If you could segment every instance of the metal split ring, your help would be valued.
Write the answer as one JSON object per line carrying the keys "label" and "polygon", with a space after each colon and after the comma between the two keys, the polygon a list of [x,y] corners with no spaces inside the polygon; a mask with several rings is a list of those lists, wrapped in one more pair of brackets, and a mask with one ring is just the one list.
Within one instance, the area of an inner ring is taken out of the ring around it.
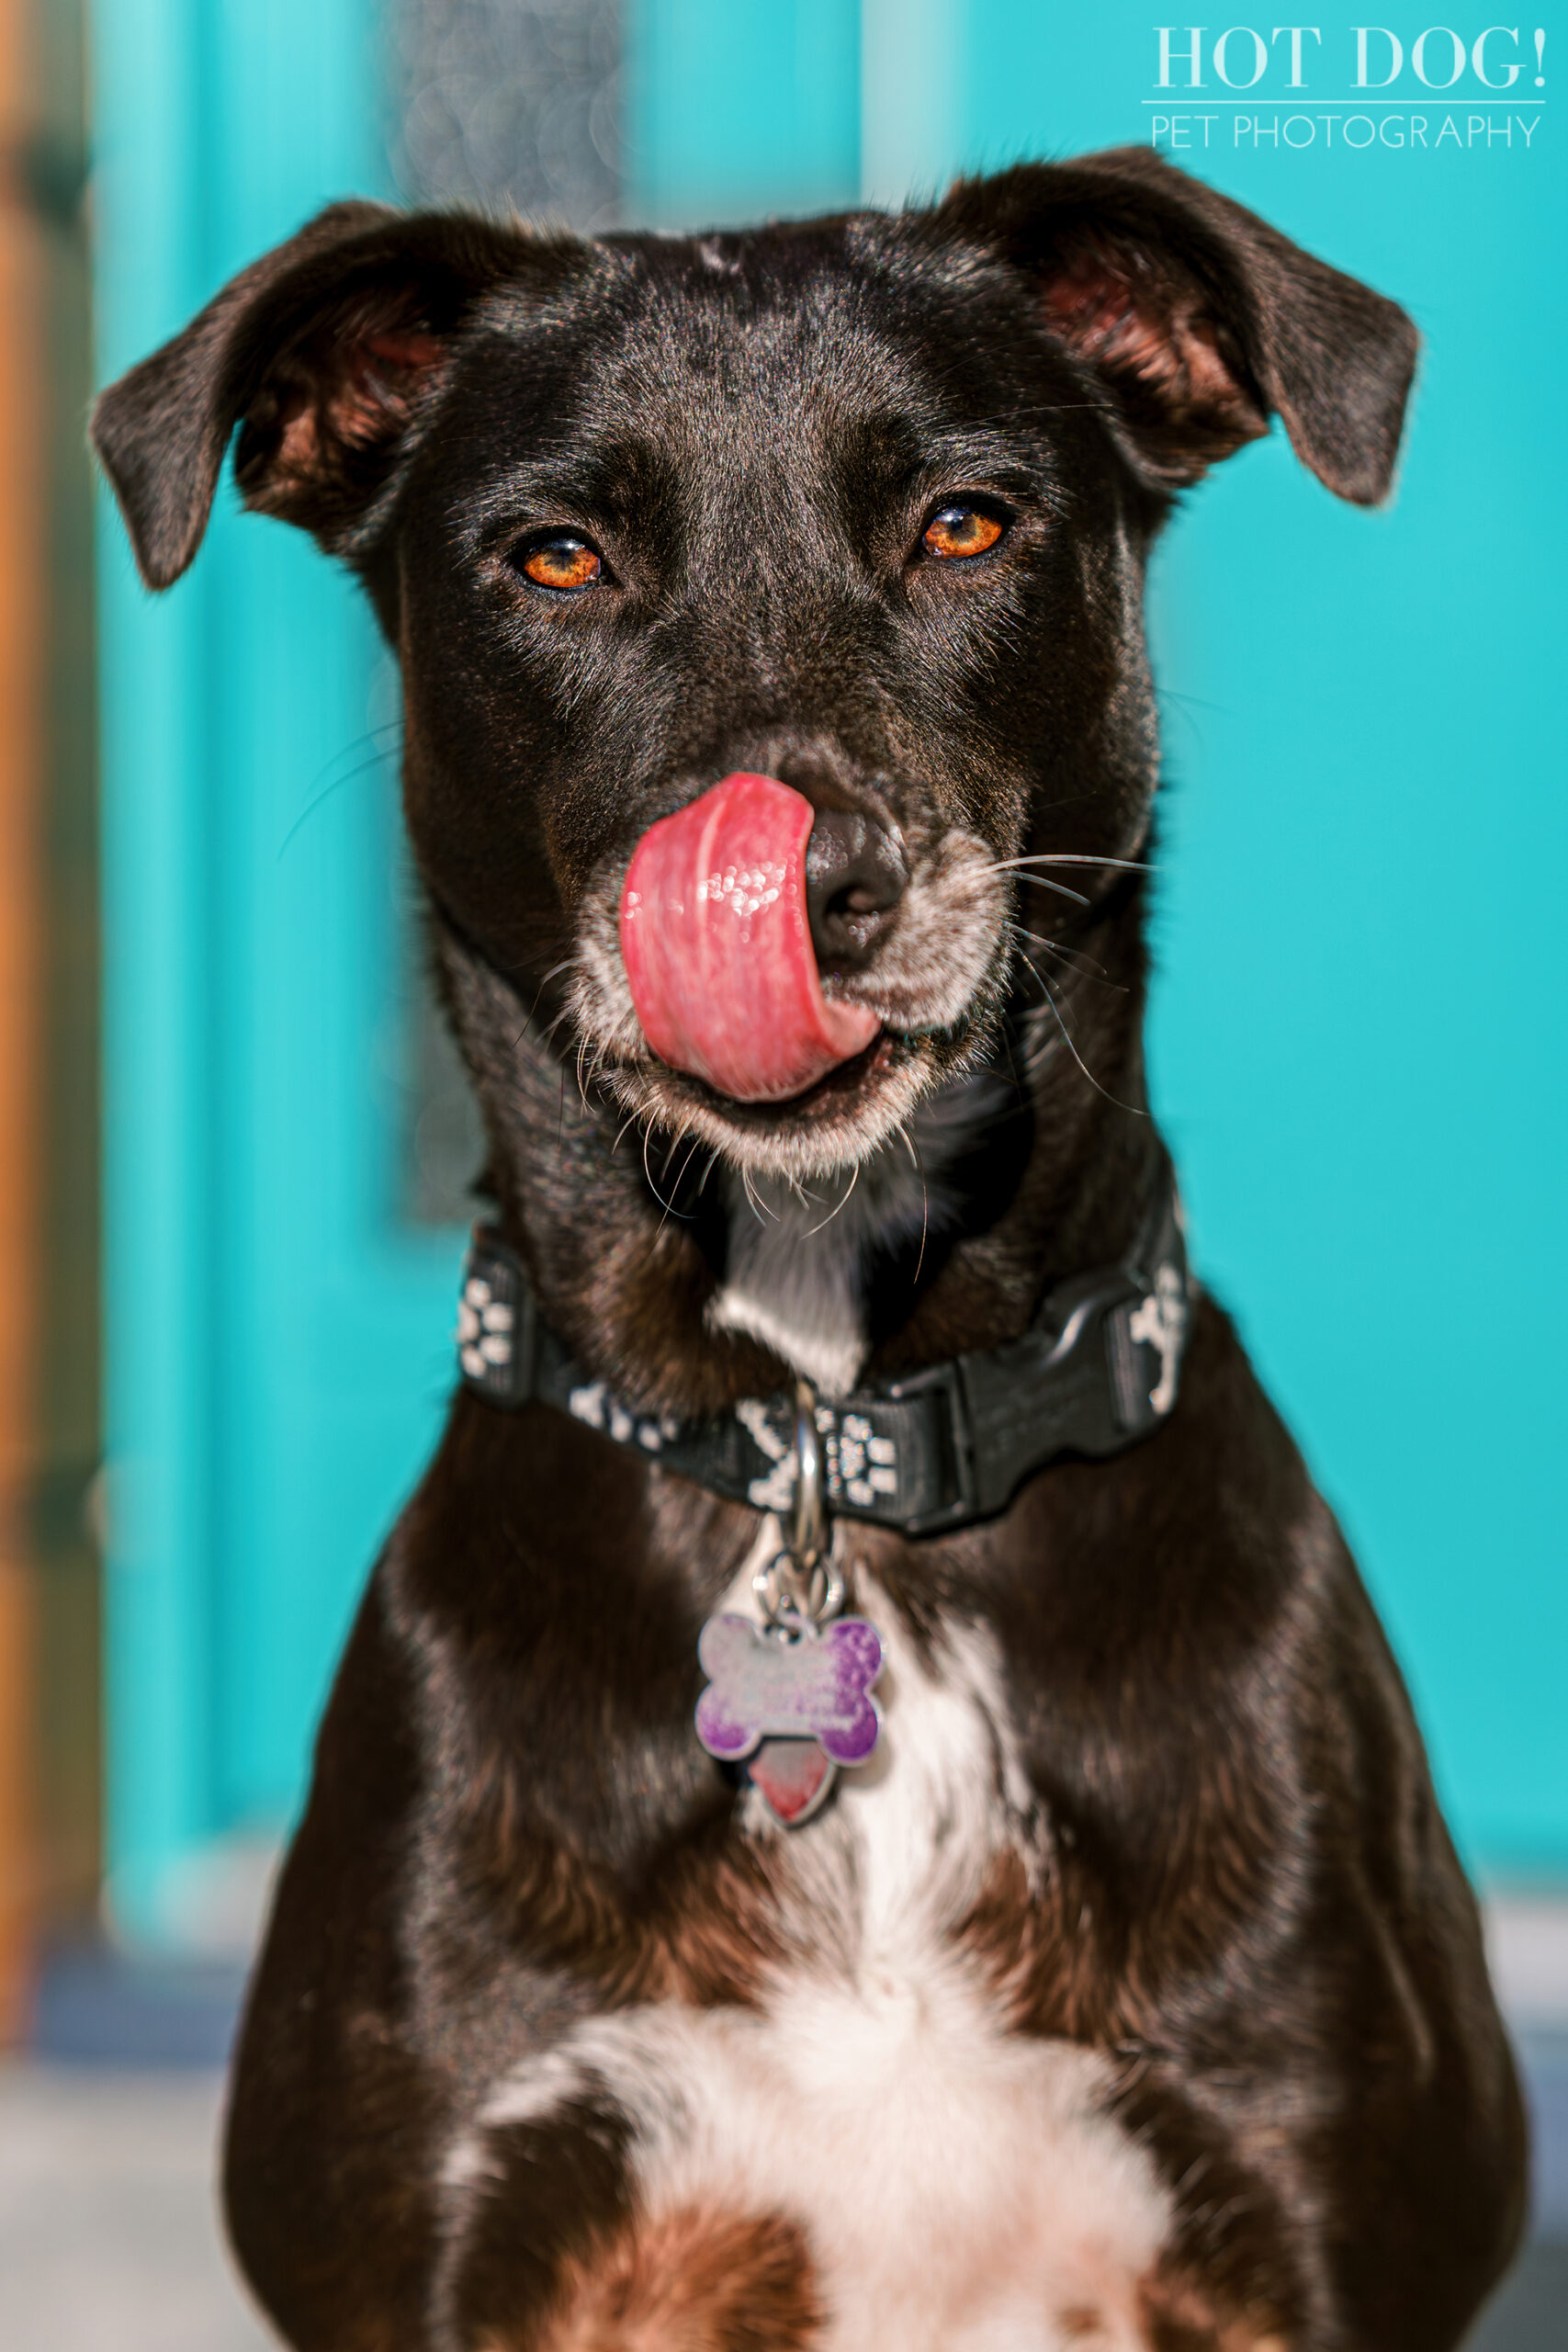
{"label": "metal split ring", "polygon": [[819,1627],[840,1611],[846,1596],[842,1572],[831,1559],[820,1558],[804,1578],[799,1574],[787,1548],[755,1573],[752,1588],[769,1625],[792,1630],[806,1625]]}
{"label": "metal split ring", "polygon": [[833,1532],[827,1506],[820,1433],[817,1424],[817,1395],[811,1383],[801,1377],[795,1385],[795,1481],[786,1547],[753,1579],[753,1589],[771,1624],[820,1624],[839,1613],[845,1597],[843,1576],[832,1560]]}
{"label": "metal split ring", "polygon": [[817,1422],[817,1396],[811,1383],[801,1377],[795,1387],[795,1480],[789,1548],[799,1572],[808,1575],[826,1547],[828,1519],[823,1476],[822,1452]]}

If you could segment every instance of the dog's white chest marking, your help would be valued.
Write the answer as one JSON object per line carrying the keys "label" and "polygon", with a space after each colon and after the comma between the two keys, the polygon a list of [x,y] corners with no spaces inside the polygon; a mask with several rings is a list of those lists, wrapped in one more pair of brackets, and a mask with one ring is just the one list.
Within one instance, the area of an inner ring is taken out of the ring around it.
{"label": "dog's white chest marking", "polygon": [[982,1073],[952,1083],[912,1116],[909,1136],[886,1144],[863,1162],[817,1181],[809,1191],[775,1178],[752,1178],[749,1190],[733,1172],[726,1180],[729,1214],[729,1242],[725,1283],[707,1309],[712,1327],[750,1333],[814,1382],[826,1396],[838,1397],[850,1392],[869,1351],[864,1278],[873,1253],[942,1232],[955,1208],[946,1180],[953,1164],[1007,1104],[1007,1091],[997,1079]]}
{"label": "dog's white chest marking", "polygon": [[802,1200],[777,1182],[766,1184],[761,1208],[754,1208],[738,1182],[731,1187],[730,1239],[726,1283],[709,1306],[708,1319],[713,1328],[748,1332],[809,1377],[827,1396],[845,1395],[852,1387],[866,1351],[861,1273],[866,1234],[864,1216],[856,1212],[853,1193],[839,1201]]}
{"label": "dog's white chest marking", "polygon": [[[799,1833],[776,1830],[760,1804],[748,1827],[775,1844],[791,1962],[778,1969],[755,2009],[651,2006],[595,2019],[498,2086],[447,2171],[455,2184],[486,2172],[483,2128],[546,2119],[566,2100],[603,2102],[629,2120],[637,2208],[649,2218],[695,2206],[789,2218],[803,2226],[829,2317],[820,2352],[1058,2352],[1096,2326],[1105,2346],[1142,2346],[1135,2296],[1169,2229],[1169,2204],[1145,2156],[1102,2111],[1107,2069],[1092,2052],[1010,2034],[994,1996],[952,1939],[996,1855],[1010,1845],[1037,1859],[994,1650],[976,1628],[951,1623],[924,1660],[881,1596],[863,1588],[855,1602],[884,1632],[886,1732],[872,1763],[843,1781],[829,1810]],[[727,1605],[745,1607],[749,1561]]]}

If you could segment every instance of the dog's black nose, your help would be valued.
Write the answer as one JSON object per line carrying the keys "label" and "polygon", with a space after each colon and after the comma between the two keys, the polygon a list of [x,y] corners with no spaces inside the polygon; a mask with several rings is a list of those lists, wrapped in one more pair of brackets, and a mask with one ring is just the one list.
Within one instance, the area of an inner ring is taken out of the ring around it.
{"label": "dog's black nose", "polygon": [[877,937],[886,927],[908,881],[908,867],[901,844],[886,828],[860,812],[829,808],[818,814],[807,845],[806,866],[808,922],[818,961],[823,967],[855,967],[865,962]]}

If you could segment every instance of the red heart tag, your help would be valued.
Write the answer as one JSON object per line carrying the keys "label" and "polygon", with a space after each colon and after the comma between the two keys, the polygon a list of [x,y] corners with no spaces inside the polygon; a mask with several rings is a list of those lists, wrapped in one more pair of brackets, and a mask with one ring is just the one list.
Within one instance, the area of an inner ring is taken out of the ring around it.
{"label": "red heart tag", "polygon": [[834,1776],[834,1766],[814,1738],[765,1738],[745,1767],[752,1784],[759,1789],[773,1814],[787,1826],[797,1826],[810,1815],[826,1797]]}

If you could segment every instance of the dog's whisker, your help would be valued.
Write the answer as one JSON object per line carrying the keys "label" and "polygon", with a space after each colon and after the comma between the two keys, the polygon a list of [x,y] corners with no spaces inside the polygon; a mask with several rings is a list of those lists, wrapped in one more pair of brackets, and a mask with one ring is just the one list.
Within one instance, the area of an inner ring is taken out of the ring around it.
{"label": "dog's whisker", "polygon": [[[583,1091],[584,1108],[592,1117],[592,1111],[587,1098],[587,1090],[598,1087],[608,1060],[607,1044],[584,1039],[579,1049],[579,1067],[580,1087]],[[585,1050],[588,1054],[587,1067],[584,1074],[582,1056]]]}
{"label": "dog's whisker", "polygon": [[920,1179],[922,1209],[920,1241],[911,1286],[918,1289],[929,1237],[930,1213],[929,1188],[918,1148],[906,1123],[901,1122],[898,1128],[913,1164]]}
{"label": "dog's whisker", "polygon": [[394,755],[394,746],[376,752],[343,775],[334,777],[315,794],[289,825],[279,844],[276,855],[279,862],[308,820],[342,788],[382,765]]}
{"label": "dog's whisker", "polygon": [[1059,886],[1053,884],[1046,877],[1028,873],[1021,873],[1014,877],[1017,882],[1031,887],[1059,889]]}
{"label": "dog's whisker", "polygon": [[[577,959],[573,955],[559,962],[542,977],[536,989],[530,1012],[530,1020],[536,1012],[543,992],[552,980],[572,968]],[[564,1013],[557,1016],[558,1020],[564,1017]]]}
{"label": "dog's whisker", "polygon": [[1004,1031],[1001,1041],[1001,1050],[1005,1057],[1009,1081],[1014,1093],[1021,1101],[1024,1097],[1029,1067],[1026,1056],[1022,1073],[1020,1069],[1013,1050],[1013,1036],[1010,1025]]}
{"label": "dog's whisker", "polygon": [[643,1136],[642,1156],[644,1176],[649,1189],[663,1212],[658,1230],[661,1231],[664,1221],[672,1212],[671,1204],[665,1200],[653,1177],[650,1165],[651,1126],[645,1126]]}
{"label": "dog's whisker", "polygon": [[702,1148],[701,1136],[694,1136],[675,1183],[677,1192],[684,1185],[694,1160]]}
{"label": "dog's whisker", "polygon": [[[1042,977],[1032,960],[1021,948],[1015,951],[1013,961],[1031,978],[1043,987]],[[1041,1020],[1047,1008],[1043,1004],[1032,1009],[1026,1018],[1032,1020]],[[1030,1075],[1033,1075],[1033,1063],[1026,1064]],[[1015,927],[1010,924],[1008,928],[1010,932]]]}
{"label": "dog's whisker", "polygon": [[1005,871],[1040,865],[1097,866],[1126,871],[1152,873],[1158,870],[1157,865],[1149,862],[1076,853],[1030,854],[997,862],[990,871]]}
{"label": "dog's whisker", "polygon": [[[686,1222],[683,1213],[675,1207],[675,1198],[679,1193],[684,1164],[681,1172],[671,1177],[671,1164],[676,1152],[689,1131],[689,1123],[681,1127],[668,1144],[664,1156],[663,1175],[672,1197],[665,1202],[655,1187],[655,1197],[660,1199],[662,1210],[655,1238],[661,1234],[669,1218],[672,1216]],[[689,1149],[685,1165],[689,1163],[691,1153]]]}
{"label": "dog's whisker", "polygon": [[584,1037],[579,1044],[575,1058],[576,1077],[581,1102],[585,1114],[592,1118],[592,1111],[589,1099],[588,1089],[592,1081],[592,1073],[587,1071],[585,1068],[590,1053],[590,1042]]}
{"label": "dog's whisker", "polygon": [[[1087,908],[1092,903],[1086,895],[1060,883],[1042,876],[1020,874],[1018,879],[1032,882],[1037,887],[1043,888],[1074,901],[1080,906]],[[993,867],[987,870],[998,873],[1010,873],[1015,870],[1011,864]]]}
{"label": "dog's whisker", "polygon": [[1033,933],[1014,922],[1009,922],[1007,929],[1016,939],[1026,940],[1050,953],[1059,961],[1086,979],[1121,993],[1130,993],[1125,984],[1112,981],[1102,967],[1078,951],[1067,949],[1055,940]]}
{"label": "dog's whisker", "polygon": [[1135,1115],[1148,1117],[1147,1112],[1122,1102],[1112,1094],[1092,1075],[1070,1033],[1055,999],[1043,975],[1036,973],[1066,1044],[1083,1075],[1102,1097],[1116,1107]]}
{"label": "dog's whisker", "polygon": [[[1062,895],[1061,887],[1043,876],[1027,873],[1020,873],[1013,878],[1019,883],[1025,886],[1046,888]],[[1080,899],[1080,903],[1088,905],[1092,902]]]}
{"label": "dog's whisker", "polygon": [[808,1238],[825,1229],[843,1210],[855,1192],[861,1170],[861,1163],[857,1161],[852,1168],[849,1185],[837,1204],[819,1223],[808,1228],[805,1238]]}

